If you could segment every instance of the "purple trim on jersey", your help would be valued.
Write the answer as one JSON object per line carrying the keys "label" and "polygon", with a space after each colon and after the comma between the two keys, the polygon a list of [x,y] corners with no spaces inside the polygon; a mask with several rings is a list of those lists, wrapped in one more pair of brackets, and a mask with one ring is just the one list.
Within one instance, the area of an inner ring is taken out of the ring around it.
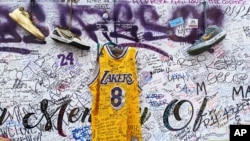
{"label": "purple trim on jersey", "polygon": [[122,53],[123,54],[121,54],[118,56],[113,55],[113,54],[108,45],[105,46],[107,50],[109,55],[114,58],[117,59],[119,59],[125,56],[126,52],[127,54],[128,47],[124,47],[124,49]]}
{"label": "purple trim on jersey", "polygon": [[89,86],[96,80],[99,75],[100,71],[100,67],[98,65],[98,72],[94,78],[95,79],[91,79],[93,80],[87,84]]}
{"label": "purple trim on jersey", "polygon": [[98,51],[97,49],[98,53],[97,52],[98,56],[97,54],[97,60],[99,60],[99,58],[103,49],[103,47],[102,45]]}

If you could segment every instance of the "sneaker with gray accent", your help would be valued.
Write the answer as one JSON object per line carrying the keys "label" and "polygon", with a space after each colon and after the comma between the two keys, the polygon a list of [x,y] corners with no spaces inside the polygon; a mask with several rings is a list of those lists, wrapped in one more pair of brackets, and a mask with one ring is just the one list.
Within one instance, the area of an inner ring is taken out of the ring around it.
{"label": "sneaker with gray accent", "polygon": [[196,55],[201,53],[207,50],[213,46],[217,44],[221,41],[226,37],[226,32],[222,30],[222,29],[215,25],[211,25],[213,26],[208,26],[205,31],[205,32],[200,39],[196,41],[193,45],[188,48],[187,52],[191,55]]}
{"label": "sneaker with gray accent", "polygon": [[53,32],[51,36],[51,37],[53,40],[68,44],[72,45],[84,50],[89,50],[90,48],[91,47],[86,44],[88,43],[83,42],[80,38],[69,30],[67,29],[61,29],[63,28],[56,27]]}

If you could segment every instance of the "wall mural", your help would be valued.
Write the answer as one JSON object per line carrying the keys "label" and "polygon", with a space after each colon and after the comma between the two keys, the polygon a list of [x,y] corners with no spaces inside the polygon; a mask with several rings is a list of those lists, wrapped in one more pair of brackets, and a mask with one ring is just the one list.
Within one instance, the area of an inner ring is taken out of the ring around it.
{"label": "wall mural", "polygon": [[[87,84],[95,67],[99,44],[114,42],[123,47],[128,45],[138,48],[138,72],[140,84],[142,89],[140,105],[143,141],[190,141],[229,140],[229,125],[250,124],[250,104],[249,99],[250,85],[250,55],[248,47],[250,46],[250,3],[246,0],[208,0],[206,7],[198,0],[121,0],[117,1],[109,0],[87,0],[73,1],[71,10],[69,1],[61,0],[0,0],[0,140],[23,141],[53,141],[57,140],[68,141],[91,141],[91,95]],[[187,51],[188,47],[201,37],[204,33],[206,25],[217,25],[228,33],[225,39],[208,50],[197,55],[189,55]],[[31,13],[31,18],[36,26],[41,30],[45,37],[44,41],[37,39],[16,23],[8,14],[18,7],[22,7]],[[70,28],[80,39],[92,48],[86,50],[55,41],[50,37],[55,27]],[[188,21],[193,20],[199,22],[193,27],[188,27]],[[173,26],[170,23],[179,18],[183,21]]]}

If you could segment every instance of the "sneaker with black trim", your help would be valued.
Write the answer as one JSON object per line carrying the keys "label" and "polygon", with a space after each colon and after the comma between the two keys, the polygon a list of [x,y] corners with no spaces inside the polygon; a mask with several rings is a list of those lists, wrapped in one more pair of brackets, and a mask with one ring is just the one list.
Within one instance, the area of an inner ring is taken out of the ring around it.
{"label": "sneaker with black trim", "polygon": [[19,7],[17,8],[13,11],[10,13],[9,14],[9,15],[11,18],[12,19],[21,26],[27,31],[33,35],[35,37],[40,40],[44,41],[45,39],[45,37],[41,31],[36,27],[31,19],[30,14],[26,11],[25,10],[23,7]]}
{"label": "sneaker with black trim", "polygon": [[191,55],[196,55],[201,53],[209,49],[213,46],[217,44],[221,41],[226,37],[226,32],[222,30],[222,29],[215,25],[211,25],[213,26],[208,26],[205,31],[205,32],[200,39],[196,41],[193,45],[188,48],[187,52]]}
{"label": "sneaker with black trim", "polygon": [[84,45],[87,43],[85,43],[76,35],[69,30],[68,29],[64,29],[57,27],[56,27],[53,32],[51,36],[51,37],[53,40],[68,44],[72,45],[85,50],[89,50],[90,48],[90,46]]}

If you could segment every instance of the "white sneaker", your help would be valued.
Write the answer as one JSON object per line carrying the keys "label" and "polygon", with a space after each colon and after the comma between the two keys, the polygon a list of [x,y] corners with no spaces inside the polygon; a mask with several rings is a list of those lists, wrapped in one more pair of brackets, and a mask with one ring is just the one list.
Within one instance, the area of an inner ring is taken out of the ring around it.
{"label": "white sneaker", "polygon": [[53,32],[51,36],[51,37],[53,40],[61,42],[75,46],[85,50],[89,50],[90,48],[90,46],[84,45],[87,43],[82,42],[82,41],[77,35],[73,34],[70,30],[64,29],[57,27],[56,27]]}

